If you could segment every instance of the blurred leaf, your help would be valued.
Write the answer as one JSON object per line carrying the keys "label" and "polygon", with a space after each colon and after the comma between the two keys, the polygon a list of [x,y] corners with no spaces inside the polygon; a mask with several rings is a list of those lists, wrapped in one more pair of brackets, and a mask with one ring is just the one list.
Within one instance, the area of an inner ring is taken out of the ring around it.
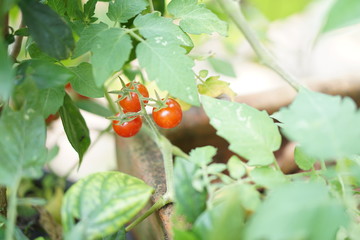
{"label": "blurred leaf", "polygon": [[249,160],[249,165],[258,165],[262,166],[271,164],[275,159],[273,152],[279,149],[281,142],[281,137],[277,127],[265,111],[260,111],[245,104],[214,99],[206,96],[202,96],[202,101],[204,109],[210,120],[210,124],[217,130],[217,134],[227,140],[230,144],[229,149],[243,157]]}
{"label": "blurred leaf", "polygon": [[349,219],[343,207],[335,199],[330,197],[327,187],[323,185],[315,183],[294,182],[283,186],[271,192],[267,198],[252,217],[246,229],[246,240],[259,239],[275,240],[282,239],[305,239],[309,240],[330,239],[336,239],[336,234],[340,226],[346,227]]}
{"label": "blurred leaf", "polygon": [[14,34],[14,35],[23,36],[29,36],[29,29],[25,27],[23,28],[21,28],[15,31]]}
{"label": "blurred leaf", "polygon": [[36,59],[35,58],[48,61],[49,62],[54,62],[58,61],[56,59],[51,57],[42,51],[40,49],[38,45],[34,42],[30,43],[32,44],[27,45],[26,49],[32,59]]}
{"label": "blurred leaf", "polygon": [[173,229],[174,240],[198,240],[198,239],[194,232],[181,230],[174,228],[176,229]]}
{"label": "blurred leaf", "polygon": [[169,13],[180,19],[180,27],[186,32],[192,34],[198,34],[205,33],[210,34],[216,32],[223,36],[227,36],[228,27],[227,23],[221,20],[212,12],[206,8],[204,4],[198,4],[196,0],[173,0],[168,4],[168,9]]}
{"label": "blurred leaf", "polygon": [[101,22],[97,24],[91,24],[83,29],[80,34],[80,38],[76,45],[74,52],[72,56],[73,59],[78,57],[91,50],[94,43],[95,44],[96,43],[98,38],[99,38],[100,33],[108,29],[108,26],[104,23]]}
{"label": "blurred leaf", "polygon": [[139,43],[136,49],[136,54],[140,64],[147,72],[149,80],[155,81],[161,90],[166,90],[173,96],[193,105],[199,105],[198,95],[195,82],[194,74],[192,70],[194,63],[192,59],[185,55],[186,51],[176,44],[160,42],[154,39],[149,39],[140,43]]}
{"label": "blurred leaf", "polygon": [[218,73],[228,76],[236,78],[236,74],[232,65],[232,64],[227,61],[216,58],[208,58],[208,60],[214,70]]}
{"label": "blurred leaf", "polygon": [[82,2],[81,0],[69,0],[71,1],[66,1],[66,9],[67,15],[70,19],[71,21],[83,19]]}
{"label": "blurred leaf", "polygon": [[235,179],[239,179],[245,175],[246,171],[246,169],[243,162],[236,156],[234,155],[228,160],[227,165],[227,166],[229,173],[230,176]]}
{"label": "blurred leaf", "polygon": [[67,3],[63,0],[47,0],[47,5],[48,5],[56,12],[61,16],[64,16],[66,11],[66,7],[65,3]]}
{"label": "blurred leaf", "polygon": [[199,72],[200,79],[201,78],[206,78],[208,75],[208,70],[204,70],[206,69],[202,70]]}
{"label": "blurred leaf", "polygon": [[4,44],[1,38],[0,39],[0,63],[1,61],[0,68],[0,77],[1,75],[0,82],[0,101],[7,101],[10,96],[11,96],[13,89],[15,80],[14,77],[14,73],[12,67],[12,63],[9,58],[8,55],[7,49],[7,45]]}
{"label": "blurred leaf", "polygon": [[44,89],[40,90],[38,97],[42,100],[38,102],[41,106],[41,110],[43,114],[43,117],[46,118],[51,114],[55,114],[63,104],[65,93],[64,87],[60,85],[60,87]]}
{"label": "blurred leaf", "polygon": [[122,29],[118,28],[111,28],[102,32],[100,36],[96,40],[95,44],[91,46],[93,54],[91,57],[91,61],[93,66],[93,71],[95,79],[95,82],[98,87],[101,87],[106,80],[116,71],[119,71],[122,67],[124,63],[128,60],[130,52],[132,48],[132,43],[130,37]]}
{"label": "blurred leaf", "polygon": [[267,20],[273,21],[279,19],[285,18],[293,14],[300,12],[304,10],[308,4],[312,2],[312,0],[290,0],[292,1],[286,0],[248,0],[248,2],[252,3],[258,9],[269,19]]}
{"label": "blurred leaf", "polygon": [[256,184],[269,189],[279,186],[287,182],[287,179],[282,172],[277,171],[272,168],[268,167],[260,167],[254,169],[250,172],[250,176],[251,178]]}
{"label": "blurred leaf", "polygon": [[88,0],[84,5],[84,15],[85,21],[87,21],[91,20],[95,13],[95,9],[97,2],[97,0]]}
{"label": "blurred leaf", "polygon": [[206,81],[198,85],[198,89],[199,93],[210,97],[217,97],[221,95],[221,94],[225,94],[229,96],[233,101],[235,99],[236,93],[229,87],[230,83],[220,80],[219,81],[220,76],[214,76],[206,79]]}
{"label": "blurred leaf", "polygon": [[91,64],[85,62],[81,62],[78,66],[69,68],[70,71],[74,74],[74,78],[71,78],[70,82],[73,89],[80,94],[91,98],[99,98],[104,96],[104,92],[103,89],[96,86],[92,70],[93,69]]}
{"label": "blurred leaf", "polygon": [[82,179],[76,183],[67,191],[63,200],[62,213],[62,221],[65,234],[69,236],[78,236],[78,238],[68,238],[73,239],[82,240],[103,237],[116,233],[122,226],[130,220],[144,207],[152,193],[153,189],[141,180],[126,174],[119,172],[105,172],[92,174]]}
{"label": "blurred leaf", "polygon": [[356,0],[336,0],[333,4],[329,11],[327,15],[327,19],[322,28],[322,32],[327,32],[336,29],[360,23],[360,1]]}
{"label": "blurred leaf", "polygon": [[179,45],[193,47],[193,43],[190,37],[181,30],[178,26],[174,24],[170,18],[161,17],[159,12],[150,13],[145,15],[139,15],[134,19],[134,24],[139,30],[141,34],[146,38],[156,39],[154,40],[163,44],[171,43],[175,43]]}
{"label": "blurred leaf", "polygon": [[0,120],[0,130],[1,134],[0,143],[0,184],[10,186],[15,182],[20,180],[22,178],[39,178],[43,174],[42,169],[47,159],[47,150],[45,146],[46,131],[44,118],[32,110],[17,112],[15,112],[8,109],[2,113]]}
{"label": "blurred leaf", "polygon": [[124,226],[120,228],[120,230],[113,234],[106,237],[103,237],[102,240],[126,240],[126,233],[125,228]]}
{"label": "blurred leaf", "polygon": [[308,156],[308,155],[305,154],[300,146],[296,146],[294,153],[294,157],[295,161],[299,168],[306,171],[312,169],[316,161],[316,159]]}
{"label": "blurred leaf", "polygon": [[222,172],[227,169],[226,164],[220,163],[213,163],[208,166],[207,171],[210,174],[217,174]]}
{"label": "blurred leaf", "polygon": [[188,223],[194,223],[198,216],[205,210],[206,206],[206,199],[207,195],[205,191],[200,192],[194,189],[192,185],[192,180],[197,168],[195,164],[189,161],[185,160],[181,158],[176,159],[174,174],[175,186],[175,199],[177,204],[175,205],[176,213],[184,216]]}
{"label": "blurred leaf", "polygon": [[[29,238],[25,235],[24,234],[21,230],[21,229],[16,226],[15,227],[14,236],[14,240],[29,240]],[[5,239],[5,227],[1,225],[2,221],[0,218],[0,239]]]}
{"label": "blurred leaf", "polygon": [[148,5],[148,1],[144,0],[115,0],[114,2],[110,1],[107,15],[109,19],[116,22],[125,23],[131,18],[135,16],[145,9],[146,9],[147,5]]}
{"label": "blurred leaf", "polygon": [[205,166],[212,162],[213,157],[217,154],[216,153],[217,149],[212,146],[205,146],[203,147],[199,147],[192,150],[191,149],[190,156],[189,161],[190,161],[201,167]]}
{"label": "blurred leaf", "polygon": [[48,54],[52,57],[59,59],[65,59],[69,57],[71,52],[74,48],[74,41],[71,29],[69,27],[50,7],[44,4],[40,3],[35,0],[20,0],[19,3],[23,16],[25,23],[28,27],[31,36],[34,40],[39,46],[41,50]]}
{"label": "blurred leaf", "polygon": [[81,109],[86,111],[97,115],[103,117],[108,117],[113,115],[113,113],[107,108],[94,101],[90,100],[79,100],[81,101],[76,101],[75,104]]}
{"label": "blurred leaf", "polygon": [[360,112],[356,109],[356,105],[353,100],[347,97],[343,98],[310,91],[311,90],[301,89],[296,98],[289,107],[283,108],[272,116],[281,122],[282,132],[291,140],[299,143],[306,154],[312,157],[323,159],[336,159],[360,153],[360,149],[358,145],[360,138]]}
{"label": "blurred leaf", "polygon": [[79,156],[80,164],[81,164],[83,156],[90,144],[90,139],[89,130],[84,119],[79,110],[70,97],[66,94],[64,99],[64,103],[62,107],[61,107],[59,111],[65,132],[69,141]]}

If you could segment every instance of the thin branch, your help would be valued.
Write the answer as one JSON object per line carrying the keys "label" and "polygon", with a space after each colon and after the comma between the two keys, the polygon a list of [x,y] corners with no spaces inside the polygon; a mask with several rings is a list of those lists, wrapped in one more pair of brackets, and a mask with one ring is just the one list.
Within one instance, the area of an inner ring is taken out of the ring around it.
{"label": "thin branch", "polygon": [[5,218],[7,215],[7,200],[6,189],[7,191],[6,187],[2,186],[0,186],[0,215],[4,216]]}
{"label": "thin branch", "polygon": [[[22,44],[23,36],[19,35],[20,36],[16,36],[15,40],[14,45],[13,47],[10,55],[14,61],[15,62],[17,62],[17,58],[20,52]],[[19,29],[25,27],[25,25],[23,20],[22,18],[20,25],[19,24]]]}

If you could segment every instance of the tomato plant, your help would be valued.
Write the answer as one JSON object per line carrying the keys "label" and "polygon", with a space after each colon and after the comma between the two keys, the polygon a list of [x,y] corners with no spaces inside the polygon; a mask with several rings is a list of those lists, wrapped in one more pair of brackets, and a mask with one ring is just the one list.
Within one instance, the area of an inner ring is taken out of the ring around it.
{"label": "tomato plant", "polygon": [[173,99],[169,98],[165,101],[166,107],[159,109],[155,108],[154,107],[152,112],[153,118],[154,120],[157,125],[163,128],[173,128],[180,124],[180,123],[182,119],[182,112],[181,107],[177,101]]}
{"label": "tomato plant", "polygon": [[115,120],[113,120],[112,126],[114,130],[119,136],[124,137],[131,137],[135,135],[140,131],[142,124],[142,122],[141,117],[135,117],[135,118],[129,121],[127,121],[121,124],[119,124],[119,121]]}
{"label": "tomato plant", "polygon": [[[135,92],[129,92],[129,95],[119,101],[120,106],[122,107],[124,111],[131,112],[137,112],[141,110],[141,106],[138,94]],[[150,97],[147,89],[143,84],[137,83],[128,83],[125,88],[132,90],[136,88],[142,96],[142,97],[146,98]],[[145,100],[142,102],[147,103],[148,101],[149,100]],[[117,97],[122,98],[122,94]],[[133,86],[135,85],[136,87]]]}

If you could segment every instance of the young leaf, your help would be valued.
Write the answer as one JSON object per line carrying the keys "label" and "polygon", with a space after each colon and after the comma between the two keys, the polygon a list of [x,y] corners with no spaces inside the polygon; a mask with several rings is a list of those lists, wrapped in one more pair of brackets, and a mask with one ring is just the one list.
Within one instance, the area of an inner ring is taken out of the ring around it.
{"label": "young leaf", "polygon": [[202,96],[202,101],[205,112],[209,116],[211,125],[217,130],[217,134],[227,140],[230,144],[229,149],[243,157],[249,160],[249,165],[258,165],[262,166],[271,164],[275,159],[273,152],[280,148],[281,137],[277,127],[265,111],[260,111],[245,104],[214,99],[206,96]]}
{"label": "young leaf", "polygon": [[66,8],[67,15],[70,19],[71,21],[78,20],[82,19],[83,17],[82,3],[81,0],[70,0],[72,1],[67,1]]}
{"label": "young leaf", "polygon": [[210,34],[216,32],[223,36],[227,36],[227,30],[228,26],[227,23],[221,20],[212,12],[206,8],[204,4],[198,4],[196,0],[173,0],[168,4],[168,9],[169,13],[180,19],[180,27],[186,32],[192,34],[198,34],[205,33]]}
{"label": "young leaf", "polygon": [[227,166],[229,173],[230,176],[235,179],[239,179],[244,176],[245,172],[246,174],[246,169],[244,165],[240,159],[238,157],[234,155],[228,160],[227,165]]}
{"label": "young leaf", "polygon": [[217,97],[221,95],[221,94],[225,94],[229,96],[233,101],[235,99],[236,93],[229,87],[230,83],[220,80],[219,81],[220,76],[215,76],[207,78],[205,82],[198,85],[198,89],[199,93],[208,96],[213,97]]}
{"label": "young leaf", "polygon": [[153,39],[149,39],[139,44],[136,49],[136,54],[140,64],[146,71],[150,80],[156,81],[160,89],[168,91],[173,96],[193,105],[199,105],[198,95],[197,93],[194,75],[192,68],[195,65],[192,59],[185,55],[185,50],[176,44],[164,41],[160,41]]}
{"label": "young leaf", "polygon": [[99,98],[104,96],[104,93],[102,89],[96,86],[94,78],[92,73],[92,69],[93,69],[91,64],[85,62],[81,62],[78,66],[69,68],[70,72],[72,72],[74,76],[70,81],[73,89],[80,94],[91,98]]}
{"label": "young leaf", "polygon": [[190,153],[190,157],[189,161],[190,161],[201,167],[205,166],[212,162],[213,157],[217,154],[216,153],[217,149],[211,146],[207,146],[203,147],[199,147],[195,149],[193,149]]}
{"label": "young leaf", "polygon": [[10,96],[12,92],[14,84],[14,75],[12,67],[12,64],[8,56],[7,49],[4,44],[1,38],[0,41],[0,63],[1,61],[0,68],[0,74],[1,78],[0,83],[0,101],[7,101],[7,100]]}
{"label": "young leaf", "polygon": [[116,71],[119,71],[125,62],[128,60],[132,46],[131,39],[122,29],[118,28],[110,28],[109,30],[103,31],[92,47],[93,54],[91,58],[91,61],[93,65],[93,71],[95,79],[95,82],[98,87],[101,87],[106,80]]}
{"label": "young leaf", "polygon": [[65,132],[69,141],[79,156],[80,164],[81,164],[83,156],[90,144],[89,130],[84,119],[79,110],[70,97],[66,94],[64,99],[64,103],[62,107],[61,107],[59,111]]}
{"label": "young leaf", "polygon": [[208,60],[214,70],[218,73],[228,76],[236,78],[236,74],[232,65],[232,64],[226,61],[216,58],[209,58]]}
{"label": "young leaf", "polygon": [[30,178],[39,178],[42,174],[42,168],[47,159],[47,151],[45,145],[46,132],[45,123],[42,116],[32,110],[18,112],[14,112],[10,110],[7,110],[2,113],[0,120],[0,131],[1,135],[0,142],[0,184],[8,186],[11,186],[15,181],[25,177]]}
{"label": "young leaf", "polygon": [[316,161],[316,159],[308,156],[308,155],[305,154],[301,147],[297,146],[296,147],[294,152],[294,156],[296,164],[298,165],[300,169],[305,170],[310,170],[314,165]]}
{"label": "young leaf", "polygon": [[84,5],[84,17],[86,22],[91,20],[93,17],[95,13],[95,8],[98,0],[88,0]]}
{"label": "young leaf", "polygon": [[333,4],[328,13],[326,21],[323,27],[322,28],[322,32],[327,32],[336,29],[359,23],[360,23],[360,14],[359,16],[360,8],[360,1],[356,0],[336,0]]}
{"label": "young leaf", "polygon": [[250,172],[250,176],[251,178],[256,184],[270,189],[281,185],[287,182],[287,180],[284,174],[269,167],[260,167],[254,169]]}
{"label": "young leaf", "polygon": [[145,9],[146,9],[147,5],[148,5],[148,1],[144,0],[115,0],[114,2],[110,1],[107,15],[109,19],[115,22],[125,23],[131,18],[135,16]]}
{"label": "young leaf", "polygon": [[41,111],[42,111],[44,119],[45,118],[46,118],[51,114],[55,114],[63,104],[65,93],[64,86],[59,87],[44,89],[40,90],[39,93],[38,98],[42,100],[40,101],[39,102]]}
{"label": "young leaf", "polygon": [[360,139],[360,112],[356,110],[356,105],[353,100],[347,97],[343,98],[310,91],[311,90],[301,89],[298,95],[289,107],[283,108],[272,116],[280,121],[283,133],[290,139],[299,143],[306,154],[312,157],[323,159],[336,159],[360,153],[360,149],[357,144]]}
{"label": "young leaf", "polygon": [[130,220],[144,207],[152,193],[153,189],[141,180],[126,174],[119,172],[104,172],[90,175],[82,179],[75,184],[67,191],[63,200],[62,213],[62,221],[65,234],[75,236],[73,235],[82,236],[78,240],[92,239],[104,237],[115,233],[126,223]]}
{"label": "young leaf", "polygon": [[52,57],[59,59],[59,60],[68,58],[71,52],[74,48],[74,41],[72,33],[70,28],[66,24],[50,7],[35,0],[20,0],[19,3],[23,16],[25,22],[29,29],[30,35],[39,46],[41,50],[48,54]]}
{"label": "young leaf", "polygon": [[175,195],[176,203],[175,207],[176,209],[176,213],[184,216],[188,223],[194,223],[198,216],[205,210],[206,206],[206,191],[199,192],[193,188],[192,183],[193,177],[198,167],[193,163],[189,161],[185,160],[181,158],[177,158],[176,160],[174,172],[175,176],[174,178],[175,182]]}
{"label": "young leaf", "polygon": [[159,12],[150,13],[145,15],[139,15],[134,19],[134,24],[139,30],[142,36],[149,39],[150,38],[154,39],[160,42],[176,43],[176,44],[184,46],[193,47],[193,43],[189,36],[186,34],[176,25],[168,18],[161,17]]}

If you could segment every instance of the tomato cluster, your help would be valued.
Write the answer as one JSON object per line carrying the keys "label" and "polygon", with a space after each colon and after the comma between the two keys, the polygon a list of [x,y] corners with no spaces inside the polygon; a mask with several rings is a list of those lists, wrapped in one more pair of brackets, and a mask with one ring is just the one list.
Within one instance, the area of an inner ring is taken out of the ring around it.
{"label": "tomato cluster", "polygon": [[[119,100],[119,104],[121,108],[124,113],[136,113],[134,114],[130,114],[129,118],[124,122],[121,125],[118,120],[113,120],[112,126],[114,130],[119,136],[126,137],[130,137],[136,135],[140,131],[142,124],[142,119],[140,114],[136,115],[141,109],[141,105],[140,98],[142,98],[143,103],[145,106],[148,102],[149,94],[147,88],[142,84],[136,82],[132,82],[125,85],[121,91],[124,92],[124,96],[122,95],[118,95]],[[165,101],[164,99],[156,101],[161,103],[159,108],[154,107],[152,113],[154,121],[159,127],[166,128],[173,128],[177,126],[181,121],[182,117],[182,111],[180,105],[173,99],[169,98]],[[120,116],[119,112],[116,116]],[[138,96],[141,94],[141,97]]]}

